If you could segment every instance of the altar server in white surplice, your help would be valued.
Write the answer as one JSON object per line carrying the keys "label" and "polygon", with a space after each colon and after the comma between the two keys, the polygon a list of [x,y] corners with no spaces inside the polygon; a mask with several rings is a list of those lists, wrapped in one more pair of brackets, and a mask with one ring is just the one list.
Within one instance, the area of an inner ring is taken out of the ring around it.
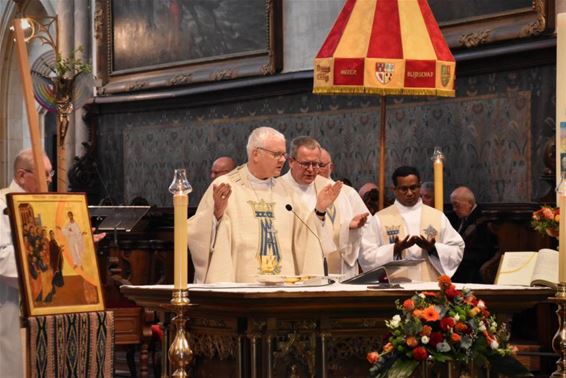
{"label": "altar server in white surplice", "polygon": [[394,187],[395,200],[394,204],[376,213],[368,224],[370,230],[373,234],[374,243],[367,245],[363,243],[359,259],[362,269],[367,270],[384,264],[393,260],[413,259],[425,259],[421,265],[422,280],[427,280],[425,274],[429,277],[440,274],[453,275],[462,259],[465,244],[458,232],[453,228],[445,215],[438,210],[423,204],[420,195],[420,176],[417,169],[413,167],[404,166],[396,169],[392,176]]}
{"label": "altar server in white surplice", "polygon": [[[317,201],[317,193],[327,185],[334,181],[319,175],[320,168],[327,168],[321,161],[322,150],[319,144],[314,138],[307,136],[296,137],[291,143],[289,162],[290,170],[279,179],[297,195],[308,208],[316,208],[322,210],[318,229],[327,260],[329,273],[343,275],[343,279],[358,275],[358,266],[357,261],[361,240],[364,225],[369,215],[369,211],[355,190],[345,185],[341,189],[336,201],[328,207],[322,207]],[[355,197],[352,199],[352,192]]]}
{"label": "altar server in white surplice", "polygon": [[[308,275],[323,275],[322,250],[316,236],[291,212],[285,208],[290,204],[294,210],[312,230],[316,230],[314,209],[307,209],[274,177],[278,177],[286,159],[286,144],[284,135],[272,128],[260,127],[250,134],[247,146],[248,162],[227,174],[216,179],[207,190],[199,204],[196,214],[188,220],[188,232],[189,246],[195,270],[195,282],[256,282],[257,274]],[[328,206],[336,199],[341,185],[328,185],[321,193],[320,199],[323,206]]]}

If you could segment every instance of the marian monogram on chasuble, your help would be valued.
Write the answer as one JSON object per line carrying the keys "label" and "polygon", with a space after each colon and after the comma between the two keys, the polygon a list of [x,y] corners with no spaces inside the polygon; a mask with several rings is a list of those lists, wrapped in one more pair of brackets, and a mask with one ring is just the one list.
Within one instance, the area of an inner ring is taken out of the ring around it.
{"label": "marian monogram on chasuble", "polygon": [[259,270],[259,274],[279,274],[281,271],[281,259],[280,248],[277,236],[277,230],[274,229],[273,220],[275,217],[273,209],[276,203],[272,202],[267,203],[262,198],[259,202],[253,201],[248,201],[249,206],[250,205],[255,217],[258,221],[258,225],[260,232],[260,236],[257,255],[258,256]]}

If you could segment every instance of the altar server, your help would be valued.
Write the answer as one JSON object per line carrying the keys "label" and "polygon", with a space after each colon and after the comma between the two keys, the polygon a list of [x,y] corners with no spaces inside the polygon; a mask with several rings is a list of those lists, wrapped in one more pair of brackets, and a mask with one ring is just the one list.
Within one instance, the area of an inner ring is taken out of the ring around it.
{"label": "altar server", "polygon": [[395,200],[394,204],[376,213],[370,221],[369,226],[376,244],[363,244],[359,259],[361,265],[364,270],[373,268],[394,260],[409,259],[425,259],[421,271],[423,275],[422,280],[440,274],[453,275],[461,261],[463,256],[464,242],[443,213],[429,206],[423,204],[420,195],[420,176],[417,168],[406,166],[396,168],[392,176],[394,187]]}

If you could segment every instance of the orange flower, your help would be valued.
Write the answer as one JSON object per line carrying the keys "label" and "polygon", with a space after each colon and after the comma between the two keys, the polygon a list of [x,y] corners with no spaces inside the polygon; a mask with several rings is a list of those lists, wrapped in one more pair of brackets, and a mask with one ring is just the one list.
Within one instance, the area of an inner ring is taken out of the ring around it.
{"label": "orange flower", "polygon": [[367,360],[372,364],[376,364],[379,360],[380,357],[378,353],[374,351],[373,352],[369,352],[367,355]]}
{"label": "orange flower", "polygon": [[407,299],[403,302],[403,308],[408,311],[410,311],[414,309],[415,307],[414,303],[411,298]]}
{"label": "orange flower", "polygon": [[393,347],[392,343],[388,342],[383,348],[384,352],[386,353],[392,350],[393,348]]}
{"label": "orange flower", "polygon": [[422,311],[421,317],[427,321],[432,322],[437,321],[439,318],[439,314],[436,310],[433,305],[431,305]]}
{"label": "orange flower", "polygon": [[438,278],[438,282],[441,289],[445,289],[451,286],[452,284],[451,278],[446,275],[442,275]]}
{"label": "orange flower", "polygon": [[455,333],[454,333],[452,334],[451,335],[451,340],[456,343],[461,341],[461,339],[460,335],[459,335]]}
{"label": "orange flower", "polygon": [[455,331],[459,332],[460,333],[464,333],[468,330],[468,326],[465,323],[461,322],[457,322],[454,327]]}
{"label": "orange flower", "polygon": [[424,325],[420,333],[421,335],[426,336],[430,336],[432,331],[432,327],[428,326],[429,325]]}
{"label": "orange flower", "polygon": [[413,316],[417,318],[420,318],[422,314],[423,311],[419,309],[415,309],[413,312]]}
{"label": "orange flower", "polygon": [[409,347],[413,348],[418,345],[418,341],[417,340],[414,336],[411,336],[406,339],[406,343]]}

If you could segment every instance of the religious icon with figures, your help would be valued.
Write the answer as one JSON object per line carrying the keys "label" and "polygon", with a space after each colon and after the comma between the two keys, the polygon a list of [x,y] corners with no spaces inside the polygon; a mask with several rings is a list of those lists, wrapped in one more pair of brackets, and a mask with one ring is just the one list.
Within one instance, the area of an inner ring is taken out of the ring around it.
{"label": "religious icon with figures", "polygon": [[94,244],[87,207],[85,195],[77,193],[67,194],[47,193],[43,194],[11,193],[7,195],[11,226],[16,255],[21,290],[23,296],[25,316],[46,315],[104,310],[104,306]]}

